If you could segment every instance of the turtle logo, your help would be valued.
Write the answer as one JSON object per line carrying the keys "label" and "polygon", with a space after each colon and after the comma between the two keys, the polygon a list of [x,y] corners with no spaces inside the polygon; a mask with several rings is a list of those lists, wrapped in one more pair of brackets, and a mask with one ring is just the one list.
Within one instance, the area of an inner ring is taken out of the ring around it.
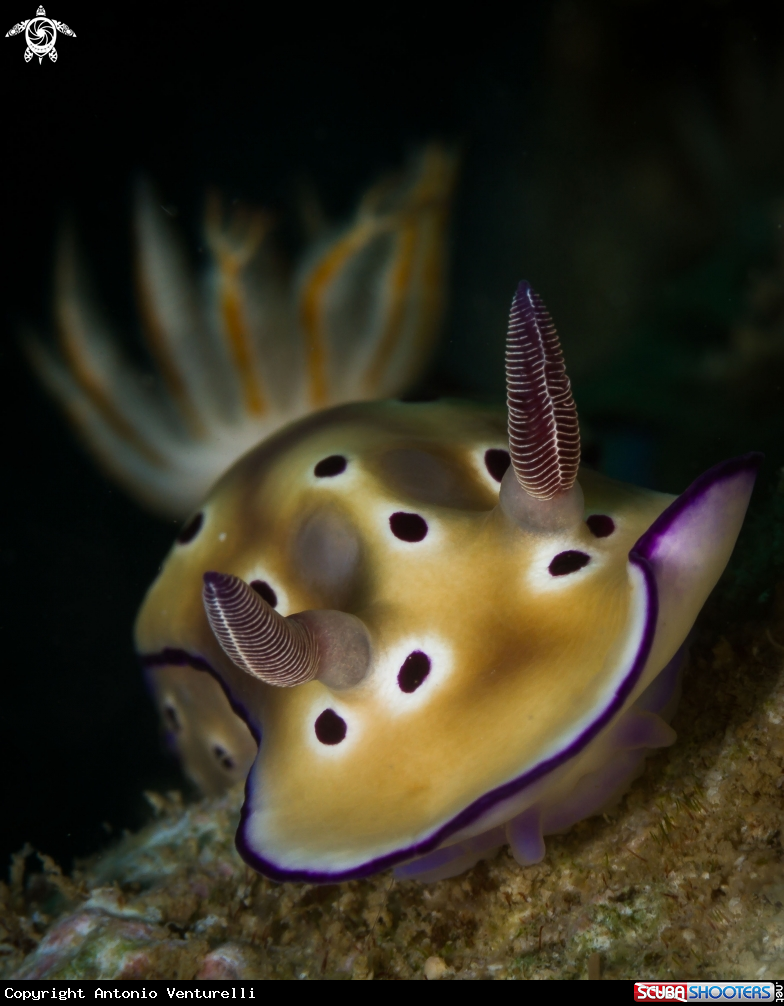
{"label": "turtle logo", "polygon": [[47,17],[43,6],[39,6],[35,17],[29,20],[18,23],[6,33],[6,37],[16,35],[24,31],[27,45],[24,55],[25,62],[30,62],[34,56],[38,56],[40,65],[44,56],[48,55],[52,62],[56,62],[58,56],[55,46],[58,31],[65,35],[76,37],[75,33],[64,23]]}

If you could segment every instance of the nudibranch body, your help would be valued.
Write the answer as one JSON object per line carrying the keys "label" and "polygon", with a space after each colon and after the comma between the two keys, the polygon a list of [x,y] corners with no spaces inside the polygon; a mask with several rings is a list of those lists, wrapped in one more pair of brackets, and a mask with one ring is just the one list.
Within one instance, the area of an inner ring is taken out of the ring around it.
{"label": "nudibranch body", "polygon": [[140,612],[135,637],[160,708],[189,774],[208,792],[248,777],[237,846],[248,863],[273,878],[324,882],[356,877],[395,865],[399,875],[432,879],[457,874],[505,842],[523,865],[543,858],[543,835],[559,832],[619,798],[650,749],[670,744],[682,648],[696,616],[727,562],[744,515],[759,462],[755,454],[718,465],[678,498],[624,485],[580,467],[577,417],[554,329],[540,300],[522,283],[513,302],[507,350],[508,414],[452,402],[347,404],[316,413],[283,429],[240,459],[217,484],[182,532]]}

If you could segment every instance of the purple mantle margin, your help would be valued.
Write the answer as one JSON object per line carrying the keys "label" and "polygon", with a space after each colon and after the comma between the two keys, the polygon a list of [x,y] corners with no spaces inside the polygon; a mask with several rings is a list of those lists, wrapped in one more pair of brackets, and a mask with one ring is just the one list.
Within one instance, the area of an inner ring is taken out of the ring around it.
{"label": "purple mantle margin", "polygon": [[[484,794],[423,841],[397,850],[347,870],[333,872],[284,869],[254,851],[246,838],[252,795],[251,772],[246,782],[245,797],[236,838],[236,846],[243,860],[256,871],[276,881],[285,882],[331,883],[362,878],[435,850],[447,839],[480,818],[499,803],[507,800],[578,754],[600,733],[622,706],[638,681],[650,652],[655,634],[658,611],[658,590],[650,560],[659,543],[682,513],[699,503],[713,486],[742,473],[757,474],[763,455],[754,452],[720,463],[696,479],[654,522],[629,551],[629,561],[640,569],[647,590],[645,622],[638,650],[629,670],[606,707],[589,726],[562,751],[537,765],[520,776]],[[167,648],[154,654],[141,656],[144,668],[169,665],[187,666],[210,673],[219,682],[234,710],[246,723],[258,742],[259,732],[245,710],[230,693],[219,673],[202,656],[189,654],[183,650]]]}
{"label": "purple mantle margin", "polygon": [[195,670],[207,672],[214,678],[223,691],[233,711],[247,726],[257,744],[260,745],[262,735],[245,708],[230,691],[220,674],[206,659],[198,655],[193,655],[182,649],[168,647],[151,655],[141,655],[140,660],[145,671],[164,666],[186,666]]}
{"label": "purple mantle margin", "polygon": [[756,476],[764,458],[763,453],[751,452],[717,464],[702,474],[663,512],[634,545],[632,550],[648,559],[652,556],[658,544],[669,530],[676,519],[684,512],[701,501],[708,491],[719,483],[743,473]]}

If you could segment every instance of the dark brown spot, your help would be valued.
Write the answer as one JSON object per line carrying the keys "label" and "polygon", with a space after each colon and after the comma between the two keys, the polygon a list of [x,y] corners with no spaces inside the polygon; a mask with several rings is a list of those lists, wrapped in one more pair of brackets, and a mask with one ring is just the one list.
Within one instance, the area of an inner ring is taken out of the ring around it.
{"label": "dark brown spot", "polygon": [[315,723],[315,730],[318,740],[322,743],[328,745],[334,745],[339,743],[345,738],[347,730],[347,726],[344,720],[332,709],[327,709],[320,714]]}
{"label": "dark brown spot", "polygon": [[595,537],[600,538],[606,537],[612,534],[615,529],[615,524],[612,518],[606,515],[600,514],[595,514],[590,516],[586,519],[586,523]]}
{"label": "dark brown spot", "polygon": [[250,582],[251,588],[265,601],[274,609],[277,605],[277,596],[275,591],[266,581],[260,580],[254,580]]}
{"label": "dark brown spot", "polygon": [[560,553],[554,557],[549,566],[549,571],[552,576],[560,576],[572,573],[582,568],[590,562],[590,556],[583,552],[574,550],[568,550]]}
{"label": "dark brown spot", "polygon": [[213,747],[213,754],[223,769],[230,771],[235,768],[235,762],[220,744]]}
{"label": "dark brown spot", "polygon": [[484,459],[487,470],[493,479],[500,483],[511,462],[510,455],[508,451],[501,449],[488,449],[485,453]]}
{"label": "dark brown spot", "polygon": [[202,512],[198,512],[187,522],[181,530],[177,538],[178,544],[186,544],[194,539],[201,529],[203,522],[203,516]]}
{"label": "dark brown spot", "polygon": [[428,526],[425,520],[419,515],[414,513],[396,512],[390,516],[389,521],[392,532],[398,539],[410,542],[417,542],[424,539],[428,531]]}
{"label": "dark brown spot", "polygon": [[314,468],[314,474],[318,477],[333,477],[341,473],[346,469],[347,463],[347,459],[341,455],[331,455],[319,461]]}
{"label": "dark brown spot", "polygon": [[431,662],[428,656],[420,651],[414,651],[409,654],[401,667],[398,676],[398,683],[401,690],[406,693],[412,693],[422,684],[430,672]]}

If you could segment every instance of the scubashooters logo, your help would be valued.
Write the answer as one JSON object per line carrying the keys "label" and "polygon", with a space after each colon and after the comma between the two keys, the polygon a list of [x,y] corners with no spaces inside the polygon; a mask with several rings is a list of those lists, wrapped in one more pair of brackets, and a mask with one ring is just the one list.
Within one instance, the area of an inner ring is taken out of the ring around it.
{"label": "scubashooters logo", "polygon": [[24,32],[27,45],[24,55],[25,62],[29,62],[37,55],[40,63],[47,54],[52,62],[56,62],[58,55],[55,45],[58,31],[65,35],[76,37],[75,32],[62,22],[47,17],[43,6],[39,6],[35,17],[29,20],[18,23],[6,33],[6,38]]}
{"label": "scubashooters logo", "polygon": [[655,1002],[665,1000],[682,1002],[739,1001],[775,1002],[779,1000],[780,988],[781,983],[770,981],[747,981],[727,982],[723,981],[705,982],[665,982],[661,981],[643,982],[636,981],[634,985],[634,1000],[638,1002]]}

